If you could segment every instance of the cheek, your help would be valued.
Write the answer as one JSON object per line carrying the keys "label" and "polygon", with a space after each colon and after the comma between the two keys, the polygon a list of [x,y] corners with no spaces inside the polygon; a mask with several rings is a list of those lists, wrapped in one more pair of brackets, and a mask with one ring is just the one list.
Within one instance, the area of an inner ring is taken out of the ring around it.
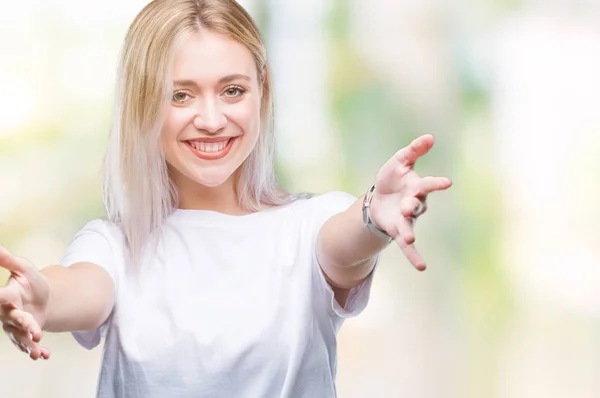
{"label": "cheek", "polygon": [[252,136],[257,135],[260,127],[260,103],[254,99],[238,104],[239,106],[232,110],[230,114],[230,119],[242,129],[245,135]]}
{"label": "cheek", "polygon": [[163,137],[170,139],[176,139],[179,134],[183,128],[187,123],[187,119],[189,118],[186,113],[185,110],[172,107],[166,115],[163,131]]}
{"label": "cheek", "polygon": [[184,115],[181,114],[178,109],[172,109],[167,113],[161,135],[161,143],[165,157],[168,163],[172,164],[175,156],[174,152],[177,150],[179,144],[178,140],[179,136],[185,125]]}
{"label": "cheek", "polygon": [[191,110],[183,108],[171,107],[170,111],[166,115],[164,126],[165,131],[165,135],[170,137],[176,139],[187,126],[192,123],[194,118],[194,114]]}

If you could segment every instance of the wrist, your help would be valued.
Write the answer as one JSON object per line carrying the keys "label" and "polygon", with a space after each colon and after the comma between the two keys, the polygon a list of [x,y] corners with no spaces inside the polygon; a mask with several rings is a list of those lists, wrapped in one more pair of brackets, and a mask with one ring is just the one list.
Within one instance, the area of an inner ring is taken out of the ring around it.
{"label": "wrist", "polygon": [[395,239],[387,233],[387,232],[377,225],[375,221],[372,220],[371,216],[372,202],[373,196],[375,189],[375,185],[372,185],[365,195],[363,200],[362,207],[362,213],[363,223],[365,227],[369,229],[369,231],[388,244],[392,242]]}

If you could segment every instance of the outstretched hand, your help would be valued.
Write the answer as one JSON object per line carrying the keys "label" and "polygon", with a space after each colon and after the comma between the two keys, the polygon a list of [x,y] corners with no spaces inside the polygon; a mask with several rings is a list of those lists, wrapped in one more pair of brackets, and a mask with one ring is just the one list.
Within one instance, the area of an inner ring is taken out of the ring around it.
{"label": "outstretched hand", "polygon": [[416,161],[430,150],[434,143],[433,135],[424,135],[412,141],[407,147],[400,150],[382,166],[377,175],[374,192],[371,203],[371,218],[374,224],[391,236],[402,250],[410,262],[419,270],[424,270],[426,266],[420,255],[415,248],[414,224],[417,218],[427,210],[426,200],[427,196],[431,192],[448,189],[452,184],[447,177],[421,177],[415,172],[414,167]]}
{"label": "outstretched hand", "polygon": [[0,246],[0,267],[12,273],[5,287],[0,287],[0,320],[4,331],[18,348],[29,355],[34,361],[40,358],[49,359],[50,352],[39,344],[42,337],[42,329],[45,318],[45,313],[49,295],[48,285],[44,276],[29,262],[12,254]]}

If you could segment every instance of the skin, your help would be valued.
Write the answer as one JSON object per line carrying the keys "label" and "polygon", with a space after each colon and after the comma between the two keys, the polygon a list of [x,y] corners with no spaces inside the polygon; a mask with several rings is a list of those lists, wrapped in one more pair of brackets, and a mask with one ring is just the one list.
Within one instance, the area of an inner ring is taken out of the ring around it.
{"label": "skin", "polygon": [[[178,189],[181,208],[196,209],[210,209],[230,214],[242,214],[234,188],[237,171],[256,145],[260,128],[261,89],[258,71],[252,55],[247,48],[235,41],[211,32],[203,31],[192,36],[176,55],[173,74],[174,86],[174,100],[168,112],[162,138],[167,162],[170,166],[171,176]],[[190,140],[202,141],[223,139],[227,137],[236,137],[232,148],[226,157],[216,160],[200,159],[194,155],[185,141]]]}
{"label": "skin", "polygon": [[[248,49],[236,42],[212,32],[202,31],[192,37],[176,53],[173,75],[174,89],[172,102],[168,110],[162,140],[166,160],[180,199],[179,207],[187,209],[206,209],[233,215],[243,215],[234,190],[238,169],[256,145],[260,129],[261,76]],[[49,358],[50,350],[40,345],[43,330],[55,332],[96,329],[107,319],[114,305],[114,285],[110,276],[98,264],[78,263],[69,267],[51,266],[40,271],[30,263],[0,247],[0,266],[10,271],[11,275],[5,287],[0,288],[0,322],[13,343],[33,359]],[[426,266],[414,246],[414,221],[426,210],[425,199],[429,193],[448,188],[452,183],[445,177],[419,177],[413,168],[417,159],[427,153],[433,144],[433,136],[427,135],[417,139],[386,162],[377,175],[371,213],[373,222],[392,236],[412,264],[421,271]],[[374,258],[388,243],[363,226],[361,197],[347,210],[329,219],[319,233],[317,244],[317,258],[334,291],[337,300],[344,306],[349,289],[361,283],[373,270]],[[224,136],[235,138],[227,156],[216,160],[206,160],[195,155],[186,142],[222,140]]]}
{"label": "skin", "polygon": [[[426,267],[425,263],[415,247],[414,225],[417,218],[426,211],[426,196],[434,191],[445,190],[451,186],[451,181],[444,177],[421,177],[413,170],[417,159],[426,154],[433,146],[434,138],[430,135],[424,135],[414,140],[406,147],[401,149],[381,167],[376,178],[376,186],[371,203],[371,219],[376,226],[391,236],[414,267],[422,272]],[[375,235],[362,224],[362,196],[346,211],[334,216],[325,223],[320,232],[317,242],[317,257],[322,268],[334,289],[338,301],[344,303],[349,289],[361,283],[373,270],[375,256],[388,245],[387,241]]]}

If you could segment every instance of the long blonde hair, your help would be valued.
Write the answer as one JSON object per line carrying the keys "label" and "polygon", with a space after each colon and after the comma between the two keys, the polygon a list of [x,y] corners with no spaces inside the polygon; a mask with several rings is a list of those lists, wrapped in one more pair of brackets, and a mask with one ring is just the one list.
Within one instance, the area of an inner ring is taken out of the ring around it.
{"label": "long blonde hair", "polygon": [[164,121],[164,112],[170,101],[172,86],[170,75],[174,52],[178,45],[191,35],[203,29],[225,35],[246,46],[254,57],[262,86],[261,127],[258,143],[241,167],[236,187],[240,205],[249,213],[290,202],[293,198],[278,187],[274,171],[274,134],[272,128],[273,113],[271,79],[264,45],[257,27],[245,10],[234,0],[153,0],[137,15],[126,36],[119,65],[114,116],[103,172],[103,194],[107,219],[121,227],[132,259],[135,264],[153,233],[159,231],[164,221],[177,205],[177,194],[169,175],[160,142],[160,137]]}

